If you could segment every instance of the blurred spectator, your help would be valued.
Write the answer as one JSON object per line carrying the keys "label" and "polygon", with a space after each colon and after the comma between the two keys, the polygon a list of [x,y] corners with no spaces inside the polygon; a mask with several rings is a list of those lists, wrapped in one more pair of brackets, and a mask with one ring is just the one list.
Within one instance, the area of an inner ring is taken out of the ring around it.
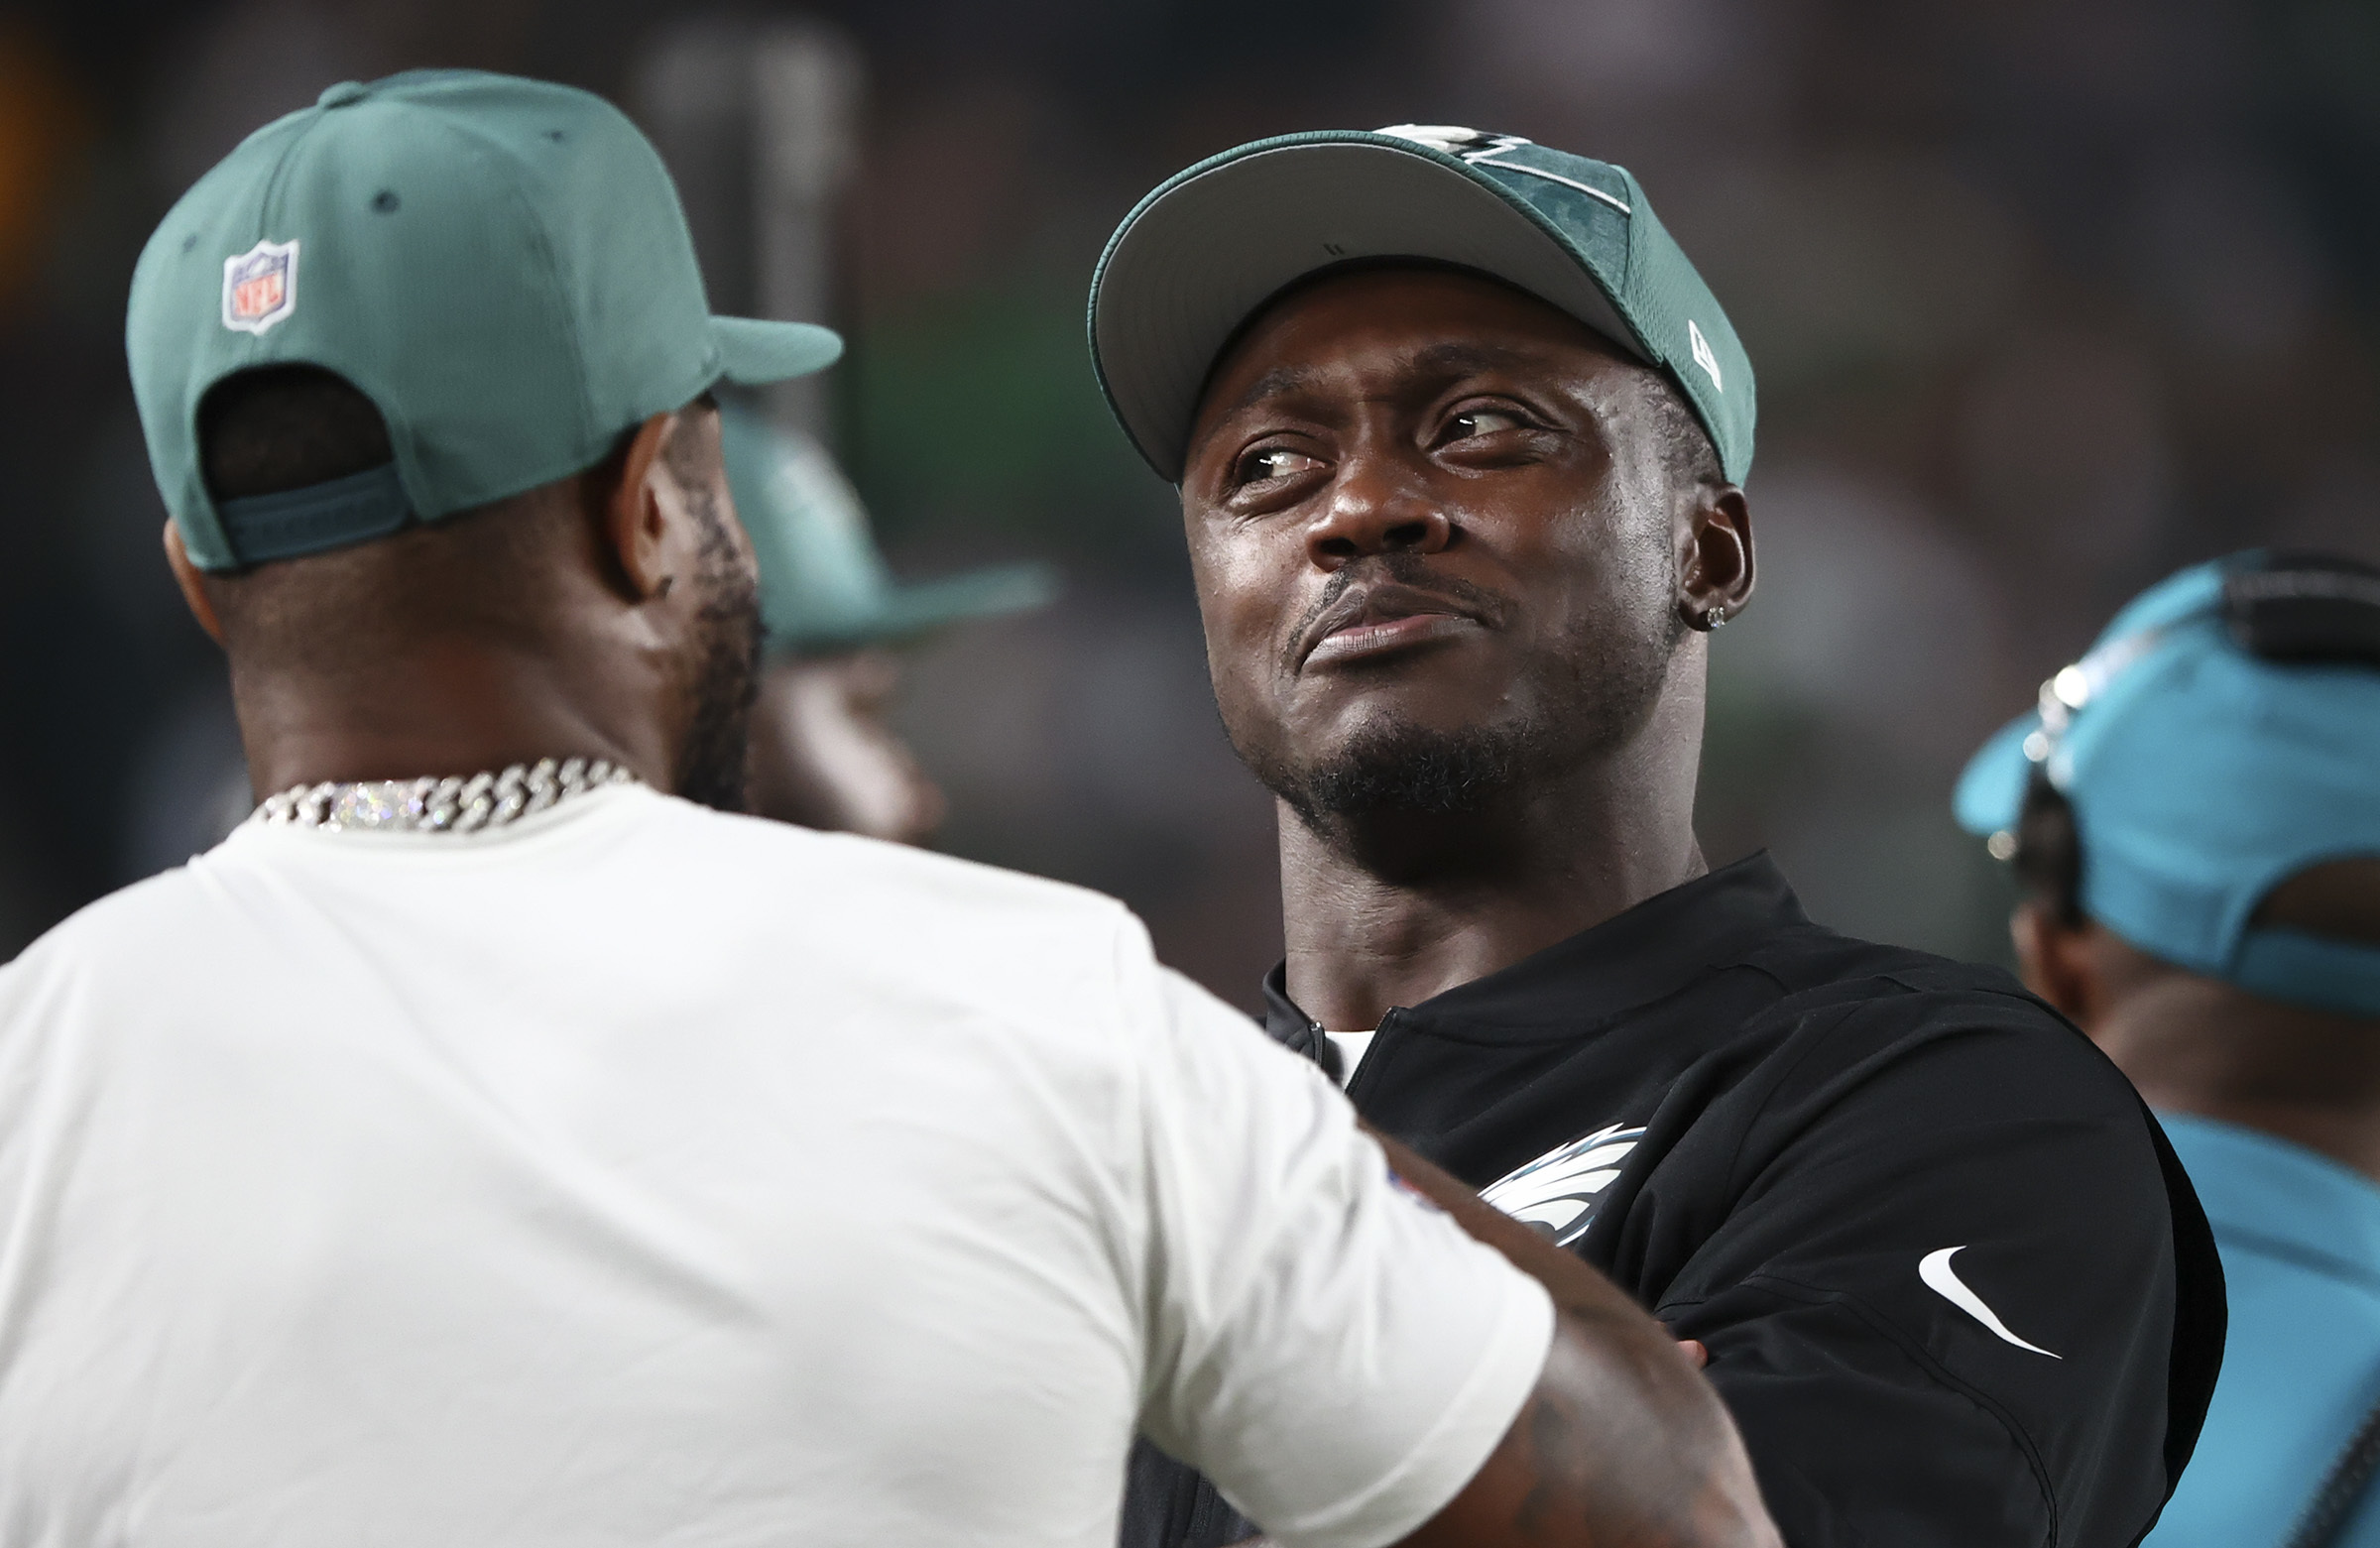
{"label": "blurred spectator", "polygon": [[810,438],[774,428],[750,411],[730,409],[723,416],[723,444],[734,496],[759,563],[768,655],[753,725],[752,810],[777,820],[907,843],[923,842],[941,823],[945,797],[889,720],[903,670],[897,648],[954,623],[1037,609],[1055,596],[1055,575],[1038,564],[1015,564],[923,583],[895,583],[875,546],[865,510],[829,454]]}
{"label": "blurred spectator", "polygon": [[2050,679],[2038,710],[2001,731],[1970,764],[1957,796],[1961,820],[2013,860],[2024,891],[2011,924],[2024,980],[2104,1047],[2158,1109],[2207,1210],[2229,1281],[2230,1333],[2223,1368],[2197,1455],[2147,1544],[2152,1548],[2317,1548],[2380,1544],[2380,1501],[2367,1488],[2380,1464],[2380,569],[2337,559],[2251,553],[2182,571],[2129,604],[2082,660]]}

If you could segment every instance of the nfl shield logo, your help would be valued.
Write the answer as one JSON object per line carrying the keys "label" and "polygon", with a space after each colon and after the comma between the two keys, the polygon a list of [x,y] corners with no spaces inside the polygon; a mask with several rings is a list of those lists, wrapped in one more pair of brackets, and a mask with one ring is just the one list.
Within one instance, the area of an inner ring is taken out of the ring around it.
{"label": "nfl shield logo", "polygon": [[262,241],[246,253],[225,259],[222,298],[222,322],[226,328],[260,335],[294,311],[299,243],[296,239],[286,243]]}

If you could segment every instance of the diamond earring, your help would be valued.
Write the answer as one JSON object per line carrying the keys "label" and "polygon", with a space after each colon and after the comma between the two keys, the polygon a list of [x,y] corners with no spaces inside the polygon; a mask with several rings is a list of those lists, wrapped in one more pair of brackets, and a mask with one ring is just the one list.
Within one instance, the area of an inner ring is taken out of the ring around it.
{"label": "diamond earring", "polygon": [[1723,606],[1714,605],[1708,609],[1704,615],[1704,626],[1707,631],[1716,631],[1727,622],[1728,615]]}

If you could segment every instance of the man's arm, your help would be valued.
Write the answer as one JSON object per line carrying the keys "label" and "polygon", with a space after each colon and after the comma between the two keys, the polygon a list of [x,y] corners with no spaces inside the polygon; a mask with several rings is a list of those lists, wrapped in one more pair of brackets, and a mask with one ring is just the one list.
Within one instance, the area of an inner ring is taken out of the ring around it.
{"label": "man's arm", "polygon": [[1501,1548],[1506,1545],[1633,1544],[1709,1548],[1779,1544],[1733,1425],[1689,1354],[1602,1274],[1480,1199],[1465,1186],[1390,1138],[1374,1133],[1400,1177],[1448,1212],[1460,1226],[1547,1287],[1560,1314],[1556,1337],[1535,1390],[1488,1461],[1446,1507],[1403,1541],[1415,1548]]}
{"label": "man's arm", "polygon": [[2184,1254],[2183,1226],[2198,1220],[2185,1182],[2164,1176],[2151,1123],[2127,1084],[2084,1039],[2016,996],[1865,1001],[1836,1022],[1814,1022],[1747,1129],[1713,1128],[1741,1189],[1726,1216],[1684,1248],[1674,1227],[1642,1219],[1622,1254],[1659,1240],[1660,1263],[1634,1266],[1662,1322],[1709,1347],[1709,1375],[1739,1430],[1772,1517],[1799,1548],[1889,1542],[1976,1548],[2055,1541],[2070,1548],[2124,1548],[2152,1523],[2188,1451],[2214,1368],[2220,1297],[2211,1252]]}
{"label": "man's arm", "polygon": [[1398,1150],[1393,1165],[1331,1081],[1199,990],[1158,974],[1161,1013],[1148,1041],[1132,1186],[1118,1199],[1144,1201],[1122,1221],[1144,1286],[1142,1434],[1212,1480],[1225,1500],[1288,1548],[1380,1548],[1384,1543],[1766,1548],[1778,1543],[1728,1414],[1667,1332],[1602,1275],[1487,1206],[1430,1165]]}

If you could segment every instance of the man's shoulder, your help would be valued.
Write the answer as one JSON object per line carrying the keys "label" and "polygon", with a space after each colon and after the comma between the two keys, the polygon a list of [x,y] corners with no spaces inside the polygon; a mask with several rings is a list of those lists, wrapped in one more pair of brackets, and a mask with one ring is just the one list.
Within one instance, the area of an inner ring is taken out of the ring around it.
{"label": "man's shoulder", "polygon": [[1048,1019],[1058,997],[1072,1005],[1113,1007],[1155,967],[1145,929],[1122,902],[1088,889],[893,843],[710,811],[674,801],[635,842],[648,847],[627,869],[634,876],[668,878],[668,904],[700,917],[734,956],[756,962],[755,972],[828,977],[878,993],[964,1003],[1007,1019]]}
{"label": "man's shoulder", "polygon": [[1937,1070],[1954,1083],[1989,1070],[2025,1080],[2052,1074],[2065,1092],[2132,1108],[2138,1100],[2118,1070],[2072,1022],[1998,967],[1948,958],[1912,948],[1866,941],[1812,925],[1799,927],[1751,955],[1749,964],[1772,979],[1779,994],[1754,1024],[1804,1049],[1805,1078],[1820,1078],[1826,1070],[1855,1067],[1865,1075],[1888,1065],[1909,1065],[1913,1071]]}
{"label": "man's shoulder", "polygon": [[886,907],[921,911],[911,917],[963,915],[972,918],[1008,919],[1036,928],[1078,928],[1107,937],[1130,915],[1119,900],[1083,887],[905,845],[850,834],[812,830],[746,815],[723,813],[670,799],[661,843],[700,847],[720,872],[746,877],[760,884],[796,887],[806,898],[844,908]]}
{"label": "man's shoulder", "polygon": [[1880,1019],[1920,1025],[1944,1017],[2002,1023],[2071,1041],[2082,1036],[2072,1023],[2000,967],[1950,958],[1910,947],[1862,940],[1813,924],[1782,932],[1747,957],[1747,964],[1773,981],[1779,994],[1768,1014],[1792,1018],[1843,1017],[1852,1012],[1875,1009],[1886,1012]]}
{"label": "man's shoulder", "polygon": [[172,947],[206,910],[202,885],[187,864],[149,877],[88,902],[30,943],[14,960],[0,965],[0,1001],[35,981],[72,972],[79,963],[109,963],[122,966],[127,951],[147,948],[145,959]]}

